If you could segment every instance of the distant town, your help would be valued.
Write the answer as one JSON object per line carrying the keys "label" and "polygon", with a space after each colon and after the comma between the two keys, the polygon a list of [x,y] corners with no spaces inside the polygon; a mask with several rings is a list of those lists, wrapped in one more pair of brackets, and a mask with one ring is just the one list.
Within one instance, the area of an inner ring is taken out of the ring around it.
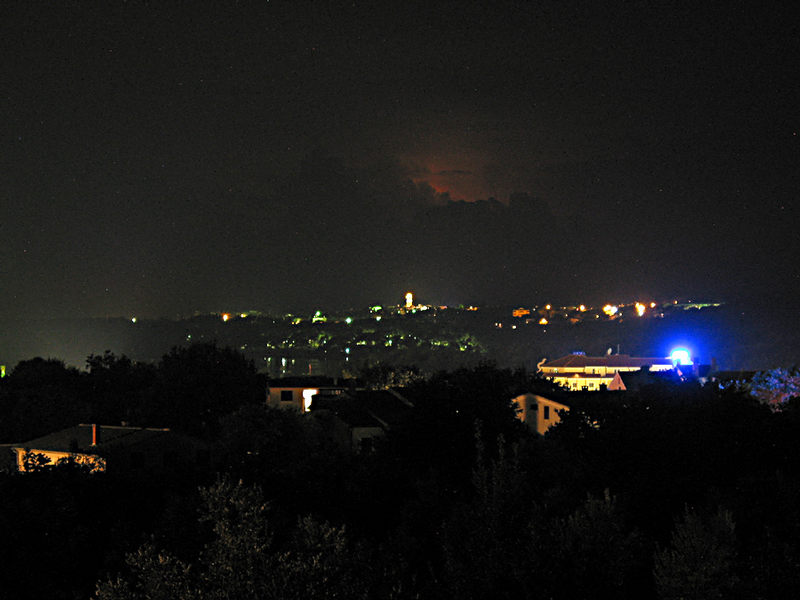
{"label": "distant town", "polygon": [[234,348],[253,362],[258,371],[273,377],[300,375],[353,376],[362,366],[378,363],[413,366],[429,372],[492,361],[500,366],[535,371],[539,362],[575,352],[598,355],[607,353],[667,357],[675,346],[685,346],[702,361],[710,364],[712,357],[722,369],[764,369],[795,364],[798,355],[794,321],[786,321],[781,314],[716,300],[676,299],[561,305],[546,303],[506,307],[466,305],[446,306],[429,303],[410,292],[398,295],[399,302],[347,310],[319,309],[275,315],[255,310],[220,310],[178,319],[147,319],[132,315],[125,318],[6,321],[0,331],[0,362],[8,372],[16,362],[36,356],[53,357],[83,369],[87,355],[110,351],[144,362],[156,362],[171,348],[204,341]]}

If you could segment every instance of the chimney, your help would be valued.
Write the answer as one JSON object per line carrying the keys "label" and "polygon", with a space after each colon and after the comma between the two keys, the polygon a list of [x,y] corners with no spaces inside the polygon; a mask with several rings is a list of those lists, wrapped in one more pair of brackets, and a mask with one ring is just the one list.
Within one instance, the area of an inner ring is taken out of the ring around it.
{"label": "chimney", "polygon": [[97,446],[100,440],[100,427],[96,424],[92,424],[92,446]]}

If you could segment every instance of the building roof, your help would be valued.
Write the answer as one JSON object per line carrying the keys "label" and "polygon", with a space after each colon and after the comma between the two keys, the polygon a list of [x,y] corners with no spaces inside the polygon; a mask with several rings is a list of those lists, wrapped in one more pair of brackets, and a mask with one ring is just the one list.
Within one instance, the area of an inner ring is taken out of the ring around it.
{"label": "building roof", "polygon": [[333,378],[324,376],[298,376],[294,377],[288,377],[272,379],[268,380],[268,387],[273,388],[304,388],[339,387]]}
{"label": "building roof", "polygon": [[385,427],[391,428],[406,418],[413,406],[409,401],[404,398],[397,392],[388,390],[362,390],[350,393],[370,414],[381,422]]}
{"label": "building roof", "polygon": [[615,375],[621,379],[626,391],[638,391],[643,387],[660,383],[669,382],[676,382],[680,381],[674,371],[640,371],[619,372]]}
{"label": "building roof", "polygon": [[339,397],[321,396],[315,396],[312,405],[312,412],[323,410],[329,411],[335,415],[350,427],[357,428],[368,427],[381,428],[381,423],[365,409],[363,405],[351,396],[344,395]]}
{"label": "building roof", "polygon": [[360,390],[348,392],[343,395],[334,397],[315,395],[313,401],[312,410],[330,410],[350,426],[355,427],[381,427],[385,429],[391,429],[404,419],[412,409],[411,404],[395,392],[387,390]]}
{"label": "building roof", "polygon": [[82,424],[62,430],[13,446],[17,448],[66,452],[78,452],[86,454],[96,453],[100,449],[136,445],[153,441],[171,433],[170,429],[161,429],[120,426],[97,426],[99,437],[97,445],[93,447],[93,425],[87,424]]}
{"label": "building roof", "polygon": [[574,354],[555,359],[553,362],[548,362],[542,365],[541,369],[552,368],[581,368],[596,367],[619,368],[629,367],[640,368],[644,366],[663,365],[668,365],[672,366],[672,361],[668,358],[644,357],[634,357],[623,354],[609,355],[596,357]]}

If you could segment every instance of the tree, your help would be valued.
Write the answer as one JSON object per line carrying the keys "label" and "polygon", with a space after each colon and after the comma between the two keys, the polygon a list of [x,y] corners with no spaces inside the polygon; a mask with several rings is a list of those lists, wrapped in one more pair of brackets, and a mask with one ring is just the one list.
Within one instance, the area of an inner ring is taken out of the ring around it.
{"label": "tree", "polygon": [[87,396],[92,408],[92,422],[111,424],[127,421],[137,421],[142,425],[151,425],[152,423],[146,414],[142,414],[141,408],[146,405],[147,398],[152,394],[155,377],[155,368],[151,365],[132,362],[126,355],[117,356],[107,350],[101,355],[90,354],[86,361],[87,371],[85,376]]}
{"label": "tree", "polygon": [[457,507],[446,521],[441,532],[444,574],[443,581],[450,596],[463,599],[502,598],[528,597],[531,575],[528,562],[530,509],[529,492],[520,462],[515,448],[507,455],[502,437],[497,439],[497,458],[491,461],[486,458],[479,429],[476,434],[477,457],[472,479],[473,495],[471,501]]}
{"label": "tree", "polygon": [[152,404],[145,409],[152,425],[172,426],[197,435],[214,438],[219,432],[219,419],[243,405],[263,401],[265,391],[252,363],[241,354],[230,348],[219,348],[213,343],[198,343],[185,348],[174,348],[159,362]]}
{"label": "tree", "polygon": [[3,392],[0,398],[0,413],[4,416],[0,421],[0,441],[19,443],[88,420],[91,412],[82,393],[81,375],[76,369],[67,367],[61,360],[37,358],[25,361],[21,361],[4,381]]}
{"label": "tree", "polygon": [[131,574],[129,580],[118,577],[112,580],[98,583],[95,595],[96,600],[198,600],[202,597],[197,589],[192,567],[166,552],[159,552],[149,543],[126,557],[126,562]]}
{"label": "tree", "polygon": [[687,506],[681,519],[677,522],[673,531],[670,547],[658,550],[655,555],[654,576],[658,597],[664,600],[710,600],[729,597],[737,584],[734,561],[736,557],[734,527],[731,513],[721,509],[714,515],[704,518],[692,511]]}
{"label": "tree", "polygon": [[626,528],[616,500],[606,489],[602,498],[591,496],[580,506],[566,517],[541,518],[533,523],[531,537],[533,546],[531,554],[539,571],[537,578],[540,593],[546,598],[563,599],[621,598],[628,596],[626,592],[628,581],[639,565],[637,555],[641,544],[639,534]]}
{"label": "tree", "polygon": [[259,488],[244,485],[242,481],[235,483],[223,477],[212,486],[200,490],[202,500],[200,521],[211,525],[212,537],[194,563],[183,561],[148,544],[128,556],[129,576],[116,578],[98,583],[95,599],[100,600],[156,600],[176,598],[180,600],[310,600],[336,598],[365,598],[369,596],[367,586],[368,561],[362,559],[360,552],[353,552],[344,530],[308,517],[300,521],[290,544],[285,549],[276,547],[268,520],[269,506]]}
{"label": "tree", "polygon": [[753,378],[750,384],[751,393],[754,397],[774,410],[780,410],[783,405],[793,398],[800,397],[800,369],[796,366],[790,369],[780,368],[758,372]]}

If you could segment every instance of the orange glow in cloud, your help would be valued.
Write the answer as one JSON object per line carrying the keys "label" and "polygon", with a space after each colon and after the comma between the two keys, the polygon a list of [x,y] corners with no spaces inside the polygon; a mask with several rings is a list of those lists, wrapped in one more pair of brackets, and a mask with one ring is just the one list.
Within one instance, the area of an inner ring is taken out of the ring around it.
{"label": "orange glow in cloud", "polygon": [[473,201],[496,196],[497,192],[489,185],[484,174],[486,170],[487,158],[478,153],[467,153],[451,156],[421,156],[411,157],[411,164],[420,165],[413,179],[416,183],[426,182],[439,194],[448,193],[453,200],[462,200]]}

